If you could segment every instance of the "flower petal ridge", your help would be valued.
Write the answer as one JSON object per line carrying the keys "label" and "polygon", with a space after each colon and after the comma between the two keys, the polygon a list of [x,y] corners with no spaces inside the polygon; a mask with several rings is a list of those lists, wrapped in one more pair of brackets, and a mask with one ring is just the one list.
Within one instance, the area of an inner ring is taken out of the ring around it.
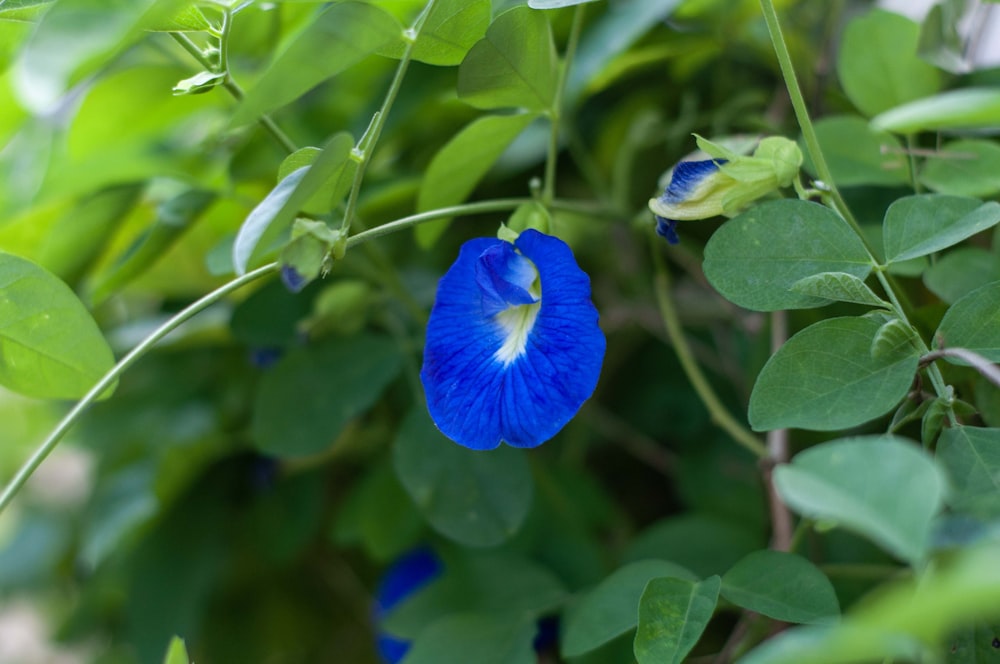
{"label": "flower petal ridge", "polygon": [[484,237],[465,242],[455,262],[441,280],[428,326],[421,376],[432,420],[447,437],[471,449],[493,449],[503,442],[518,447],[535,447],[555,435],[574,415],[595,390],[606,345],[590,295],[590,278],[578,267],[569,247],[557,238],[530,229],[523,232],[514,243]]}

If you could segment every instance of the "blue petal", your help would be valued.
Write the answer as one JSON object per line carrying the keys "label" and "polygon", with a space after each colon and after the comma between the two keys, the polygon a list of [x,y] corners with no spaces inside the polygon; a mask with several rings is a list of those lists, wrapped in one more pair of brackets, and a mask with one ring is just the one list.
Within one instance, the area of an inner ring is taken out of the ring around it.
{"label": "blue petal", "polygon": [[[439,576],[443,570],[443,564],[431,549],[425,548],[418,548],[399,558],[383,576],[375,595],[374,619],[376,623],[380,623],[387,612]],[[410,648],[411,641],[381,631],[376,638],[377,649],[383,661],[389,664],[396,664],[402,660]]]}
{"label": "blue petal", "polygon": [[282,265],[280,272],[281,279],[287,290],[293,293],[297,293],[301,292],[308,282],[306,278],[299,273],[295,268],[289,265]]}
{"label": "blue petal", "polygon": [[431,416],[443,434],[471,449],[493,449],[503,441],[518,447],[535,447],[555,435],[576,413],[595,388],[605,352],[605,338],[597,324],[598,314],[590,299],[590,280],[576,263],[569,247],[557,238],[529,229],[521,234],[515,244],[523,256],[535,265],[541,286],[540,305],[526,338],[523,351],[509,362],[496,357],[507,338],[503,327],[483,310],[481,289],[475,277],[481,255],[503,241],[491,239],[475,239],[463,245],[458,259],[441,280],[428,327],[421,375]]}
{"label": "blue petal", "polygon": [[711,175],[718,171],[720,165],[727,162],[723,160],[704,160],[702,161],[687,161],[678,163],[674,169],[670,182],[660,199],[667,204],[678,204],[688,199],[701,182]]}
{"label": "blue petal", "polygon": [[494,315],[513,305],[529,304],[535,302],[536,298],[530,294],[529,290],[537,275],[535,268],[528,259],[517,253],[509,242],[501,242],[486,250],[478,259],[476,267],[476,282],[482,292],[482,302],[484,313],[488,316]]}
{"label": "blue petal", "polygon": [[669,219],[656,215],[655,217],[657,222],[656,231],[657,234],[665,238],[669,244],[678,244],[680,240],[676,230],[677,220]]}

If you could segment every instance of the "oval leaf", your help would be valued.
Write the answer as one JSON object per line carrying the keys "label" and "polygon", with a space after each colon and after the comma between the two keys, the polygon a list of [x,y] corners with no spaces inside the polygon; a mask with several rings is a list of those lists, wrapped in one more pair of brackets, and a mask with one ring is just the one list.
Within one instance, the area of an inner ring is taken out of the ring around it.
{"label": "oval leaf", "polygon": [[45,269],[23,258],[0,252],[0,385],[30,397],[45,399],[74,399],[82,397],[114,366],[113,354],[91,315],[68,286]]}
{"label": "oval leaf", "polygon": [[[953,304],[946,312],[934,336],[934,346],[959,347],[973,351],[993,362],[1000,362],[1000,280],[986,285],[973,291]],[[948,362],[962,363],[949,357]]]}
{"label": "oval leaf", "polygon": [[401,366],[401,358],[395,342],[376,336],[361,336],[352,338],[335,338],[313,347],[293,349],[262,377],[256,397],[251,429],[253,443],[258,450],[282,458],[299,457],[323,452],[331,445],[350,420],[366,411],[398,373]]}
{"label": "oval leaf", "polygon": [[433,623],[418,636],[403,660],[407,664],[468,664],[470,653],[475,653],[476,664],[535,664],[538,660],[532,644],[537,630],[534,621],[516,613],[460,614],[445,617]]}
{"label": "oval leaf", "polygon": [[[910,164],[899,140],[888,132],[873,129],[865,119],[852,115],[825,117],[815,123],[815,131],[835,182],[842,187],[865,185],[882,185],[889,186],[910,183]],[[813,175],[817,175],[806,150],[805,166]]]}
{"label": "oval leaf", "polygon": [[419,509],[432,527],[446,536],[467,546],[494,546],[510,538],[522,525],[532,501],[533,485],[530,469],[524,451],[505,446],[489,451],[474,451],[455,444],[437,430],[425,409],[421,407],[410,412],[401,427],[394,447],[394,462],[397,474]]}
{"label": "oval leaf", "polygon": [[718,576],[712,576],[699,583],[677,578],[658,578],[650,580],[642,595],[639,606],[637,633],[634,642],[634,653],[639,664],[680,664],[697,643],[713,615],[717,604],[721,581]]}
{"label": "oval leaf", "polygon": [[792,463],[776,467],[774,477],[776,488],[786,504],[801,515],[815,519],[831,520],[867,537],[898,557],[911,563],[919,562],[925,555],[932,520],[941,507],[945,485],[944,477],[929,455],[910,441],[890,435],[846,438],[815,446],[795,456]]}
{"label": "oval leaf", "polygon": [[980,128],[994,128],[1000,125],[1000,88],[968,88],[958,90],[954,90],[910,102],[879,114],[871,120],[872,127],[909,135],[921,131]]}
{"label": "oval leaf", "polygon": [[459,67],[458,84],[459,97],[473,106],[486,109],[516,107],[539,111],[549,109],[553,104],[556,85],[557,56],[549,23],[544,13],[534,11],[524,5],[506,11],[495,19],[487,31],[485,37],[474,45]]}
{"label": "oval leaf", "polygon": [[795,334],[767,362],[758,377],[750,397],[749,420],[754,429],[760,431],[791,427],[822,431],[846,428],[866,422],[888,412],[906,395],[919,363],[919,353],[910,345],[901,346],[876,358],[871,357],[872,343],[881,326],[880,321],[867,318],[844,317],[821,321]]}
{"label": "oval leaf", "polygon": [[981,139],[967,139],[946,143],[937,151],[928,156],[927,162],[920,175],[921,181],[931,189],[939,193],[954,195],[980,197],[993,196],[1000,191],[1000,147],[995,142]]}
{"label": "oval leaf", "polygon": [[647,583],[653,578],[666,577],[695,581],[694,575],[679,565],[661,560],[644,560],[628,564],[618,569],[587,593],[567,618],[565,631],[562,637],[561,652],[564,657],[574,657],[593,650],[636,627],[638,621],[637,608]]}
{"label": "oval leaf", "polygon": [[[411,53],[412,59],[433,65],[450,66],[459,64],[473,45],[484,36],[490,23],[491,13],[491,0],[437,0],[422,25]],[[401,59],[406,49],[406,42],[402,38],[379,50],[379,54]]]}
{"label": "oval leaf", "polygon": [[791,291],[793,284],[806,277],[828,272],[842,272],[864,280],[872,268],[870,257],[863,244],[843,219],[822,205],[796,200],[777,200],[757,205],[725,223],[712,235],[705,249],[704,271],[707,278],[722,295],[739,306],[758,311],[767,311],[815,307],[829,304],[828,300]]}
{"label": "oval leaf", "polygon": [[1000,254],[978,247],[965,246],[946,253],[924,272],[923,280],[926,287],[945,302],[951,304],[957,301],[969,293],[987,283],[1000,280]]}
{"label": "oval leaf", "polygon": [[996,225],[1000,220],[1000,203],[992,202],[982,203],[978,199],[937,194],[925,194],[899,198],[887,210],[883,226],[884,247],[887,263],[899,262],[933,253],[952,246],[973,235]]}
{"label": "oval leaf", "polygon": [[860,279],[853,275],[841,272],[825,272],[800,279],[791,286],[791,290],[804,294],[833,301],[849,302],[891,309],[891,305],[880,298]]}
{"label": "oval leaf", "polygon": [[1000,517],[1000,429],[957,426],[946,429],[942,432],[937,445],[937,457],[952,480],[952,490],[948,501],[953,508],[988,517]]}
{"label": "oval leaf", "polygon": [[839,603],[831,582],[817,567],[803,557],[794,554],[777,551],[762,550],[751,553],[741,560],[725,574],[722,580],[722,596],[736,605],[781,621],[797,623],[828,624],[836,622],[840,613]]}

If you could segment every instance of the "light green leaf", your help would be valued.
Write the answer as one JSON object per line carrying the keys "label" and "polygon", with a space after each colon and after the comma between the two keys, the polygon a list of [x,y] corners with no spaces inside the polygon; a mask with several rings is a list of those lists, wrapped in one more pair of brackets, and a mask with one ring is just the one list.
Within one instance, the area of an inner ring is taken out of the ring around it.
{"label": "light green leaf", "polygon": [[849,302],[877,307],[890,308],[891,305],[880,298],[866,285],[864,281],[853,275],[841,272],[825,272],[800,279],[791,286],[791,290],[806,295],[837,301]]}
{"label": "light green leaf", "polygon": [[174,636],[171,640],[162,664],[190,664],[190,662],[185,643],[180,637]]}
{"label": "light green leaf", "polygon": [[644,560],[631,563],[621,567],[588,592],[566,618],[565,630],[562,634],[561,651],[563,657],[574,657],[593,650],[636,627],[638,620],[639,601],[648,582],[653,578],[666,577],[695,581],[694,575],[679,565],[661,560]]}
{"label": "light green leaf", "polygon": [[762,311],[815,307],[830,303],[828,299],[805,295],[791,290],[793,284],[806,277],[828,272],[843,272],[864,280],[872,270],[871,260],[862,242],[844,221],[828,208],[818,204],[796,200],[777,200],[756,205],[722,225],[711,237],[705,249],[704,271],[707,278],[722,295],[739,306],[753,310]]}
{"label": "light green leaf", "polygon": [[403,31],[394,18],[383,10],[373,5],[359,2],[345,2],[332,5],[308,25],[271,64],[253,87],[249,89],[230,122],[235,127],[254,121],[260,116],[295,100],[317,85],[352,66],[398,37]]}
{"label": "light green leaf", "polygon": [[871,120],[871,127],[903,134],[910,134],[922,131],[929,131],[983,128],[994,128],[1000,125],[1000,88],[966,88],[946,92],[907,103],[881,113]]}
{"label": "light green leaf", "polygon": [[14,85],[23,105],[40,115],[51,112],[70,88],[86,74],[99,68],[128,44],[135,36],[139,35],[144,24],[158,16],[175,12],[180,4],[179,0],[59,0],[43,15],[35,30],[22,49],[15,65]]}
{"label": "light green leaf", "polygon": [[69,287],[50,272],[23,258],[0,252],[0,385],[30,397],[46,399],[77,399],[87,393],[114,365],[114,358],[108,345],[90,314]]}
{"label": "light green leaf", "polygon": [[929,656],[929,649],[916,638],[854,623],[834,627],[826,626],[813,626],[790,629],[766,641],[739,660],[739,664],[845,664],[867,662],[898,661],[902,662],[921,661],[925,655]]}
{"label": "light green leaf", "polygon": [[598,1],[596,0],[528,0],[528,6],[534,9],[555,9],[589,3]]}
{"label": "light green leaf", "polygon": [[786,622],[816,624],[829,624],[838,621],[840,613],[839,603],[831,582],[818,568],[806,559],[797,555],[778,551],[760,550],[745,557],[723,576],[721,594],[729,601],[743,608]]}
{"label": "light green leaf", "polygon": [[947,143],[929,156],[920,175],[921,182],[931,189],[939,193],[962,196],[988,197],[1000,192],[1000,145],[992,141],[980,139],[964,139]]}
{"label": "light green leaf", "polygon": [[468,664],[471,653],[475,653],[476,664],[535,664],[538,658],[532,646],[537,629],[534,621],[516,613],[493,613],[489,614],[460,614],[445,617],[433,623],[416,638],[401,664]]}
{"label": "light green leaf", "polygon": [[33,21],[37,19],[38,15],[54,3],[54,0],[8,0],[0,5],[0,21],[25,22]]}
{"label": "light green leaf", "polygon": [[897,14],[880,10],[874,10],[851,21],[846,28],[839,50],[837,71],[845,92],[858,109],[867,116],[872,116],[899,105],[935,93],[940,89],[941,77],[939,70],[917,57],[919,26],[909,19]]}
{"label": "light green leaf", "polygon": [[796,455],[791,463],[775,468],[774,481],[779,494],[788,506],[805,517],[832,521],[865,536],[908,563],[916,563],[925,558],[932,519],[941,508],[946,484],[943,474],[928,454],[911,441],[891,435],[846,438],[820,444]]}
{"label": "light green leaf", "polygon": [[[956,302],[947,310],[934,336],[934,347],[961,347],[977,353],[992,362],[1000,362],[1000,280],[986,285],[973,291]],[[950,362],[961,363],[953,358],[948,358]]]}
{"label": "light green leaf", "polygon": [[1000,429],[958,426],[944,429],[937,444],[937,457],[952,481],[948,502],[954,509],[989,517],[1000,516]]}
{"label": "light green leaf", "polygon": [[714,612],[718,599],[721,582],[719,576],[712,576],[699,583],[677,578],[655,578],[649,581],[639,602],[637,631],[634,643],[634,653],[639,664],[680,664],[697,643]]}
{"label": "light green leaf", "polygon": [[[452,138],[433,158],[426,171],[418,196],[417,210],[424,211],[458,204],[464,201],[505,150],[534,118],[535,114],[486,116],[473,121]],[[426,248],[431,247],[446,229],[450,220],[444,219],[420,225],[416,230],[416,236],[419,246]]]}
{"label": "light green leaf", "polygon": [[905,396],[919,364],[919,353],[910,345],[901,346],[876,358],[871,357],[872,343],[881,326],[880,321],[867,318],[843,317],[821,321],[795,334],[768,361],[758,376],[750,398],[749,421],[755,431],[792,427],[821,431],[841,429],[864,423],[889,411]]}
{"label": "light green leaf", "polygon": [[970,292],[989,282],[1000,281],[1000,255],[978,247],[961,247],[942,255],[923,275],[923,280],[926,287],[948,304],[955,302]]}
{"label": "light green leaf", "polygon": [[544,13],[534,11],[524,5],[506,11],[495,19],[487,31],[485,37],[474,45],[460,65],[458,76],[458,94],[461,99],[478,108],[490,109],[514,107],[540,111],[550,109],[553,104],[556,86],[557,56],[549,22]]}
{"label": "light green leaf", "polygon": [[192,2],[182,7],[174,15],[163,15],[159,20],[144,23],[143,28],[148,31],[163,32],[199,32],[215,30],[215,26],[209,21],[199,7]]}
{"label": "light green leaf", "polygon": [[[438,0],[425,20],[413,48],[411,57],[415,60],[434,65],[449,66],[459,64],[473,45],[484,36],[490,23],[491,13],[491,4],[489,0]],[[382,55],[400,59],[406,49],[406,43],[401,39],[387,45],[379,51]]]}
{"label": "light green leaf", "polygon": [[281,179],[274,189],[251,212],[241,226],[233,245],[233,264],[237,274],[244,274],[249,264],[269,247],[291,223],[296,213],[321,191],[330,191],[331,195],[343,194],[343,175],[351,169],[349,157],[353,144],[353,138],[347,132],[340,132],[331,137],[320,154],[309,165],[296,169]]}
{"label": "light green leaf", "polygon": [[1000,203],[993,202],[983,203],[977,199],[935,194],[925,194],[899,198],[887,209],[883,227],[884,244],[887,263],[898,262],[930,254],[952,246],[977,233],[992,227],[1000,221]]}
{"label": "light green leaf", "polygon": [[[910,169],[909,160],[897,138],[888,132],[873,130],[865,119],[852,115],[826,117],[816,122],[815,130],[834,180],[841,187],[864,185],[879,185],[890,186],[910,183]],[[816,172],[806,149],[805,153],[805,168],[816,177]]]}
{"label": "light green leaf", "polygon": [[871,357],[875,359],[886,357],[892,357],[901,352],[905,353],[907,348],[912,349],[917,348],[916,343],[918,337],[916,331],[908,324],[897,318],[891,318],[880,326],[873,339],[870,349]]}
{"label": "light green leaf", "polygon": [[518,531],[527,515],[533,497],[533,481],[524,451],[505,446],[489,451],[476,451],[465,448],[448,439],[436,429],[423,405],[410,412],[402,425],[394,446],[394,462],[397,474],[417,506],[434,529],[465,546],[485,547],[500,544]]}
{"label": "light green leaf", "polygon": [[319,453],[330,447],[349,421],[367,410],[396,376],[401,368],[401,358],[396,343],[377,336],[361,336],[352,338],[334,338],[311,347],[293,349],[263,376],[258,387],[251,425],[252,441],[256,449],[280,458],[295,458]]}

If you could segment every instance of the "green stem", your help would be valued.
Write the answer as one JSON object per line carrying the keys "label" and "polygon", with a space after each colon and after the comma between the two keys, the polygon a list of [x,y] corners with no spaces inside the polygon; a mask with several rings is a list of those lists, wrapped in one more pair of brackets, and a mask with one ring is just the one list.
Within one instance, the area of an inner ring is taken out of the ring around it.
{"label": "green stem", "polygon": [[[121,359],[63,418],[21,467],[0,494],[0,515],[35,471],[92,403],[112,385],[124,372],[145,355],[164,337],[192,317],[236,290],[252,282],[276,272],[278,263],[269,263],[227,283],[188,306],[165,322]],[[358,233],[347,240],[347,248],[360,245],[385,235],[440,218],[516,209],[519,205],[532,200],[527,198],[510,198],[448,207],[413,215]],[[576,208],[573,204],[556,202],[559,207]]]}
{"label": "green stem", "polygon": [[733,438],[736,442],[761,459],[768,459],[768,450],[764,443],[734,418],[722,403],[698,365],[684,335],[680,321],[673,303],[670,288],[669,274],[661,256],[654,246],[654,261],[656,266],[655,285],[656,296],[662,318],[668,335],[684,371],[699,397],[709,412],[710,419]]}
{"label": "green stem", "polygon": [[341,227],[342,232],[348,233],[358,206],[361,185],[373,151],[379,139],[389,113],[399,92],[413,54],[414,47],[424,23],[437,0],[429,0],[415,20],[411,27],[403,32],[407,45],[398,65],[392,81],[380,108],[375,114],[368,128],[351,154],[358,164],[351,186]]}
{"label": "green stem", "polygon": [[[216,66],[189,37],[183,33],[171,32],[171,37],[193,57],[209,71],[214,71]],[[258,118],[258,122],[286,152],[291,153],[296,151],[297,147],[294,143],[274,122],[268,115],[264,114]],[[245,97],[242,89],[233,79],[229,71],[224,69],[226,76],[222,85],[236,101],[240,101]],[[224,31],[221,40],[221,51],[224,55],[227,45],[226,32]],[[228,30],[228,20],[224,24],[224,30]],[[223,55],[224,61],[228,57]]]}
{"label": "green stem", "polygon": [[555,184],[559,147],[560,123],[565,87],[571,65],[574,58],[582,28],[585,6],[581,4],[576,6],[574,10],[573,21],[564,57],[559,67],[555,93],[549,113],[551,127],[542,196],[542,203],[549,206],[555,195]]}

